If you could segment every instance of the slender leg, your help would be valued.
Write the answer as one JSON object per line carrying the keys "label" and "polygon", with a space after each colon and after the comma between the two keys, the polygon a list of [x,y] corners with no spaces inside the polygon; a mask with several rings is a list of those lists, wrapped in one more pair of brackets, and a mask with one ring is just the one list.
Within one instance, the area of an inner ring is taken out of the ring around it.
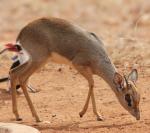
{"label": "slender leg", "polygon": [[30,109],[33,117],[35,117],[36,121],[39,122],[40,122],[40,120],[35,109],[28,93],[27,88],[27,82],[30,76],[30,74],[31,76],[33,72],[37,69],[37,65],[34,63],[30,62],[30,63],[26,65],[25,69],[20,73],[19,78],[20,84],[26,99]]}
{"label": "slender leg", "polygon": [[93,87],[93,84],[92,86],[90,81],[89,83],[89,89],[87,98],[84,106],[81,112],[79,112],[80,117],[84,117],[83,116],[86,112],[88,108],[90,98]]}
{"label": "slender leg", "polygon": [[92,90],[94,86],[94,81],[92,76],[92,72],[90,68],[89,67],[76,65],[74,64],[75,67],[80,73],[81,74],[87,79],[89,85],[89,89],[86,101],[84,106],[81,112],[79,113],[80,117],[84,117],[83,116],[86,112],[88,108],[90,98]]}
{"label": "slender leg", "polygon": [[94,90],[92,88],[91,97],[93,109],[93,112],[96,116],[98,121],[102,121],[103,120],[101,116],[99,115],[97,111],[95,99],[94,94]]}
{"label": "slender leg", "polygon": [[20,83],[24,94],[30,108],[33,116],[35,117],[37,122],[39,122],[40,121],[38,116],[36,112],[29,96],[26,88],[26,82],[30,76],[34,71],[35,69],[36,71],[36,66],[38,66],[31,63],[33,62],[27,62],[23,64],[22,64],[19,66],[11,70],[10,72],[12,93],[12,99],[13,107],[13,111],[16,117],[16,120],[20,120],[19,115],[17,109],[16,93],[16,84],[19,82]]}
{"label": "slender leg", "polygon": [[40,120],[34,107],[29,95],[26,87],[26,84],[21,84],[21,88],[22,88],[24,94],[29,106],[32,114],[36,119],[37,122],[40,122]]}
{"label": "slender leg", "polygon": [[100,120],[98,121],[102,120],[102,119],[98,113],[97,111],[95,99],[94,94],[94,89],[93,91],[94,85],[94,81],[92,75],[93,74],[90,68],[90,67],[83,66],[77,65],[74,63],[75,68],[81,73],[79,74],[82,74],[87,80],[89,85],[89,89],[87,98],[84,106],[81,112],[79,114],[81,118],[86,112],[88,108],[90,97],[91,97],[93,109],[93,113],[97,116],[97,120]]}
{"label": "slender leg", "polygon": [[11,84],[11,88],[12,102],[12,108],[13,112],[15,115],[17,121],[18,121],[22,120],[19,115],[17,107],[16,93],[16,88],[15,79],[13,78],[10,80]]}
{"label": "slender leg", "polygon": [[23,65],[16,67],[18,68],[11,69],[9,73],[10,77],[10,81],[11,87],[9,88],[11,88],[12,102],[12,110],[15,115],[17,121],[23,120],[19,117],[19,115],[17,107],[16,91],[16,86],[18,79],[17,73],[24,68],[27,64],[28,63],[24,64],[21,64]]}

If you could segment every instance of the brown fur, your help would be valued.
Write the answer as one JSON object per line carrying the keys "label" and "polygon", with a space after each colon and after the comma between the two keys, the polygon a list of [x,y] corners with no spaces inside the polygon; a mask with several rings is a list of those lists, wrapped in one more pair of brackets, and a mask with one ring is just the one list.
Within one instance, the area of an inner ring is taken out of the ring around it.
{"label": "brown fur", "polygon": [[[32,113],[36,120],[36,121],[40,121],[38,116],[31,101],[27,91],[26,90],[26,83],[28,79],[35,71],[43,66],[47,62],[52,58],[57,62],[58,61],[62,63],[67,60],[70,64],[74,66],[74,68],[86,78],[89,84],[89,90],[86,102],[80,114],[81,118],[84,115],[88,107],[89,101],[91,97],[93,107],[93,111],[99,121],[103,119],[100,116],[97,111],[96,106],[93,89],[94,85],[94,81],[92,75],[96,74],[102,77],[111,87],[115,93],[121,104],[126,107],[127,110],[129,110],[124,100],[124,93],[119,93],[113,81],[114,76],[117,72],[115,67],[109,58],[103,44],[97,37],[94,33],[94,35],[81,28],[74,24],[62,19],[51,18],[47,19],[48,18],[43,18],[34,21],[30,23],[22,29],[20,33],[17,38],[17,43],[18,41],[25,50],[26,50],[30,57],[30,60],[24,64],[11,71],[10,72],[11,79],[12,91],[13,111],[15,115],[17,120],[20,120],[20,117],[18,113],[17,106],[15,86],[16,82],[20,82],[22,88],[29,105]],[[53,56],[54,52],[57,56]]]}

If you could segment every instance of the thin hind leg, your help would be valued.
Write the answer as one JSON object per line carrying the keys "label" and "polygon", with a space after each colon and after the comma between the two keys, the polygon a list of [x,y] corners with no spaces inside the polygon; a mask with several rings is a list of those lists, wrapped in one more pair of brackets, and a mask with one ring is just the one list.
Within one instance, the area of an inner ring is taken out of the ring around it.
{"label": "thin hind leg", "polygon": [[40,121],[38,116],[33,105],[29,95],[27,91],[26,84],[26,82],[30,76],[34,71],[35,69],[36,71],[36,66],[34,65],[30,62],[26,62],[26,63],[19,66],[11,71],[11,74],[10,74],[12,78],[11,77],[12,87],[12,97],[13,107],[13,111],[16,117],[16,121],[18,118],[18,113],[16,112],[19,112],[15,110],[17,110],[17,104],[15,94],[16,96],[16,91],[14,82],[14,78],[12,77],[17,77],[18,81],[19,82],[21,86],[26,99],[30,108],[32,114],[36,119],[36,121]]}
{"label": "thin hind leg", "polygon": [[16,85],[18,82],[18,78],[16,74],[17,70],[22,68],[27,64],[22,64],[22,65],[18,67],[15,69],[10,70],[9,75],[10,73],[10,78],[11,90],[12,94],[11,92],[12,98],[12,110],[15,116],[17,121],[21,120],[20,116],[19,115],[17,106],[16,91]]}
{"label": "thin hind leg", "polygon": [[18,121],[22,120],[19,115],[17,107],[17,103],[16,94],[16,84],[15,80],[17,79],[15,79],[11,80],[11,81],[10,85],[11,83],[11,87],[12,101],[12,110],[15,115],[17,121]]}
{"label": "thin hind leg", "polygon": [[21,83],[21,87],[25,96],[26,99],[30,108],[31,112],[33,116],[34,118],[35,116],[36,122],[40,122],[39,116],[38,115],[34,107],[29,95],[27,90],[26,83]]}
{"label": "thin hind leg", "polygon": [[26,68],[27,69],[23,69],[25,70],[21,73],[20,73],[19,77],[20,76],[19,78],[20,84],[26,99],[30,109],[33,116],[34,118],[35,116],[36,121],[39,122],[40,122],[40,121],[39,117],[34,107],[30,97],[27,90],[27,83],[28,79],[31,75],[37,68],[37,64],[36,66],[35,64],[31,62]]}

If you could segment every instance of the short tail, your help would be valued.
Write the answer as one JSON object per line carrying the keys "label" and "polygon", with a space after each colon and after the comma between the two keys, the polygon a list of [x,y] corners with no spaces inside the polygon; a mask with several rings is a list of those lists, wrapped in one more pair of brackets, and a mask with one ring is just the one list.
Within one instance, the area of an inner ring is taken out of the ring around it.
{"label": "short tail", "polygon": [[9,80],[9,78],[7,77],[3,77],[5,78],[1,78],[0,81],[1,82],[5,82]]}

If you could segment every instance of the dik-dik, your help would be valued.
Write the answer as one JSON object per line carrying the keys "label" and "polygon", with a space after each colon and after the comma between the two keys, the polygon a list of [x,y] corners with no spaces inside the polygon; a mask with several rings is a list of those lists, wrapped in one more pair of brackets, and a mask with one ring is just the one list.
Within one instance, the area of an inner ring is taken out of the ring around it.
{"label": "dik-dik", "polygon": [[102,41],[94,34],[90,33],[78,26],[72,23],[62,19],[54,18],[41,18],[30,23],[23,28],[20,32],[16,40],[16,45],[20,46],[23,52],[23,57],[25,61],[15,68],[10,70],[10,74],[12,93],[12,101],[13,113],[15,114],[16,120],[21,120],[17,107],[16,92],[15,88],[17,84],[20,84],[31,111],[37,122],[41,121],[32,103],[27,91],[27,82],[29,78],[35,71],[43,66],[46,62],[53,61],[57,63],[61,63],[70,65],[74,67],[81,75],[87,79],[89,85],[89,89],[86,101],[84,106],[82,110],[79,114],[81,118],[85,113],[88,107],[89,101],[91,97],[93,111],[97,118],[97,120],[102,120],[101,116],[97,112],[94,94],[94,81],[92,75],[94,74],[99,76],[103,78],[107,82],[114,92],[118,100],[123,107],[132,115],[138,120],[140,119],[140,113],[139,109],[140,95],[137,90],[135,83],[138,77],[137,69],[135,69],[127,76],[121,76],[117,71],[114,65],[111,61],[105,49]]}

